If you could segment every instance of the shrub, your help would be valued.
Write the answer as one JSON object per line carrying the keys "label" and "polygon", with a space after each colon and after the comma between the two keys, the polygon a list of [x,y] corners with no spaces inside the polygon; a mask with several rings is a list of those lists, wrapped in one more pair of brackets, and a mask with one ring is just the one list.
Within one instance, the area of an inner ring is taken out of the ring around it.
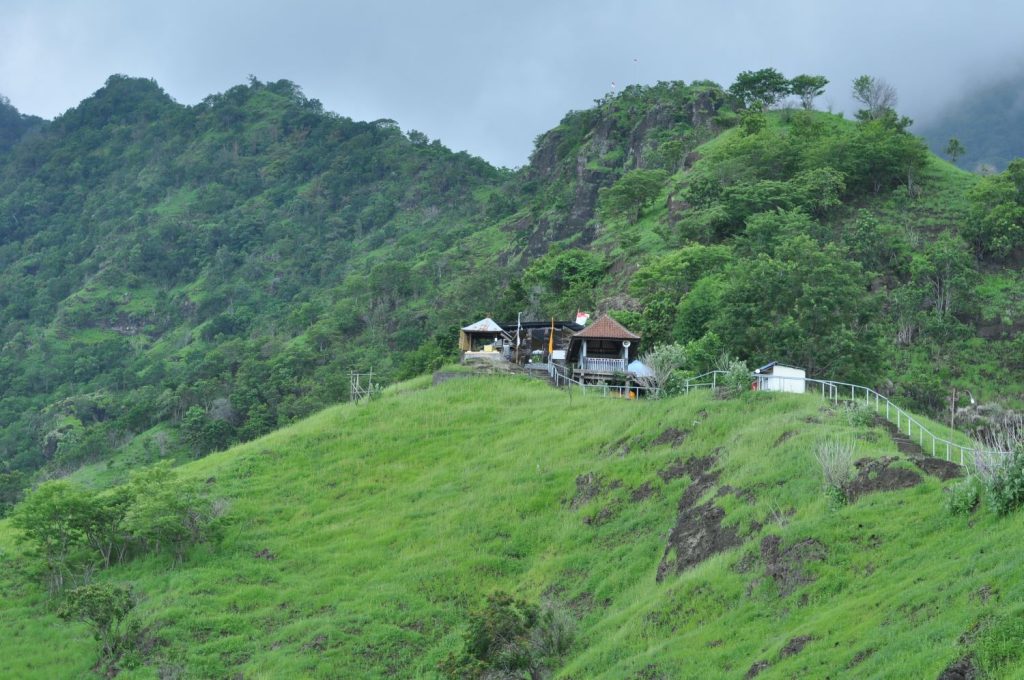
{"label": "shrub", "polygon": [[79,621],[86,623],[92,628],[95,639],[101,644],[101,660],[110,664],[130,649],[137,630],[128,617],[136,604],[135,598],[130,589],[101,583],[96,583],[73,589],[69,592],[66,599],[57,612],[58,616],[64,620]]}
{"label": "shrub", "polygon": [[845,412],[847,420],[851,426],[870,426],[874,424],[876,416],[874,409],[869,405],[862,402],[849,402],[845,408]]}
{"label": "shrub", "polygon": [[685,348],[677,343],[666,345],[659,345],[654,350],[643,355],[640,359],[651,371],[651,376],[637,376],[637,381],[640,385],[651,388],[650,396],[657,397],[670,394],[670,381],[674,372],[684,365],[687,359]]}
{"label": "shrub", "polygon": [[717,395],[724,398],[732,398],[749,391],[752,380],[750,370],[746,363],[724,354],[719,359],[716,366],[717,370],[725,372],[717,377]]}
{"label": "shrub", "polygon": [[166,548],[171,554],[176,565],[182,562],[189,547],[219,538],[222,527],[220,521],[225,511],[224,505],[203,494],[196,484],[179,479],[167,460],[133,474],[128,485],[135,499],[124,517],[125,528],[155,554]]}
{"label": "shrub", "polygon": [[852,441],[846,440],[830,439],[819,443],[815,450],[815,457],[822,470],[823,476],[823,490],[831,506],[838,506],[845,505],[848,499],[846,489],[853,476],[853,461],[854,445]]}
{"label": "shrub", "polygon": [[956,483],[948,489],[944,504],[948,513],[954,516],[964,516],[969,514],[977,508],[980,500],[979,486],[976,477],[970,477]]}
{"label": "shrub", "polygon": [[568,650],[572,642],[574,625],[566,612],[550,603],[540,606],[503,592],[498,592],[488,596],[484,606],[470,615],[470,624],[464,638],[464,650],[459,654],[453,654],[440,664],[440,670],[448,677],[468,679],[536,677],[546,677]]}
{"label": "shrub", "polygon": [[1004,516],[1024,505],[1024,450],[1018,446],[1014,451],[1008,454],[1001,454],[997,452],[977,450],[974,454],[975,469],[984,486],[989,507],[999,516]]}

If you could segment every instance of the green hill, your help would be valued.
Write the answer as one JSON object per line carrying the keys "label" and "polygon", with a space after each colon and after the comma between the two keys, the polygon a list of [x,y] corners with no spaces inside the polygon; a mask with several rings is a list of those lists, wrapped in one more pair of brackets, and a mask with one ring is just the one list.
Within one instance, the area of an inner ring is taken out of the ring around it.
{"label": "green hill", "polygon": [[[804,366],[815,376],[868,383],[935,418],[950,412],[952,392],[1016,408],[1022,403],[1024,201],[1018,172],[980,178],[934,157],[891,109],[853,121],[821,112],[779,108],[762,111],[732,90],[704,80],[629,87],[565,118],[539,137],[529,165],[515,172],[499,169],[388,119],[361,123],[330,112],[293,83],[249,81],[190,106],[178,104],[152,80],[113,75],[93,96],[45,125],[3,105],[10,147],[0,144],[0,513],[37,481],[82,469],[100,484],[124,480],[132,468],[163,458],[185,461],[261,436],[348,397],[348,371],[371,369],[386,385],[432,370],[455,357],[455,327],[483,317],[546,319],[585,310],[611,313],[644,337],[644,347],[679,342],[695,374],[724,352],[758,365],[775,359]],[[965,396],[952,407],[975,414]]]}
{"label": "green hill", "polygon": [[[984,507],[967,517],[953,517],[943,508],[948,484],[924,473],[900,455],[887,431],[854,411],[809,396],[757,393],[722,401],[705,392],[664,400],[633,402],[567,393],[518,376],[454,380],[432,388],[427,377],[394,387],[372,402],[334,407],[277,433],[185,465],[180,471],[228,503],[230,522],[221,542],[195,547],[183,565],[173,568],[167,555],[143,557],[98,573],[96,581],[133,585],[147,645],[137,665],[117,677],[438,677],[438,664],[463,648],[463,637],[486,595],[501,590],[534,603],[548,603],[574,622],[575,634],[554,675],[567,678],[935,677],[961,657],[996,678],[1024,673],[1020,641],[1019,517],[999,519]],[[84,625],[62,624],[51,614],[42,587],[29,580],[8,519],[0,523],[1,555],[0,655],[11,677],[89,677],[98,649]],[[855,442],[857,456],[877,461],[861,468],[854,502],[834,508],[825,497],[814,447],[831,438]]]}

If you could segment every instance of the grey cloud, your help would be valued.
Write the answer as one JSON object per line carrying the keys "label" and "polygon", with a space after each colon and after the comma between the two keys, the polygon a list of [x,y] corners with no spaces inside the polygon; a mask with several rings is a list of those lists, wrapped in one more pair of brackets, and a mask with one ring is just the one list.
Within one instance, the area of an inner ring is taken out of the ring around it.
{"label": "grey cloud", "polygon": [[416,128],[452,147],[509,167],[525,163],[536,135],[555,125],[567,110],[585,108],[616,85],[677,79],[710,79],[728,85],[740,70],[774,66],[788,75],[807,72],[824,74],[833,82],[821,103],[850,113],[849,84],[861,72],[883,77],[899,89],[901,110],[922,121],[971,83],[1004,76],[1022,65],[1018,34],[1024,8],[1011,2],[888,1],[826,2],[805,0],[692,2],[595,0],[501,3],[463,0],[442,2],[227,2],[187,0],[157,4],[119,0],[103,3],[13,0],[0,7],[0,91],[24,112],[53,117],[95,91],[112,72],[155,78],[176,100],[189,104],[243,81],[250,73],[264,80],[291,79],[331,110],[357,119],[394,118],[405,129]]}

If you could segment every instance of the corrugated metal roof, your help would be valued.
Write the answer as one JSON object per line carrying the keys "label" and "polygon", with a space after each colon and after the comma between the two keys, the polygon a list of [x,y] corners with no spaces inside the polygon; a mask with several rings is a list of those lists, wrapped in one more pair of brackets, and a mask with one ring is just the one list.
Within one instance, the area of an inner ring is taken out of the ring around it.
{"label": "corrugated metal roof", "polygon": [[488,317],[463,328],[461,330],[468,332],[495,333],[500,333],[504,330],[494,321]]}
{"label": "corrugated metal roof", "polygon": [[633,333],[627,329],[608,315],[603,315],[591,325],[572,336],[575,338],[596,338],[626,340],[640,340],[640,336]]}

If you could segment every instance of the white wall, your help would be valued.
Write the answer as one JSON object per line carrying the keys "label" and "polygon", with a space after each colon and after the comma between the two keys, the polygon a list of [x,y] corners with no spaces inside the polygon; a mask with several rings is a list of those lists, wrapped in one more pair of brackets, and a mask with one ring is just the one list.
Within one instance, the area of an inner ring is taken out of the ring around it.
{"label": "white wall", "polygon": [[773,391],[799,393],[805,393],[805,382],[806,372],[802,369],[780,365],[776,365],[771,369],[771,374],[760,377],[760,382],[759,389],[766,391]]}

